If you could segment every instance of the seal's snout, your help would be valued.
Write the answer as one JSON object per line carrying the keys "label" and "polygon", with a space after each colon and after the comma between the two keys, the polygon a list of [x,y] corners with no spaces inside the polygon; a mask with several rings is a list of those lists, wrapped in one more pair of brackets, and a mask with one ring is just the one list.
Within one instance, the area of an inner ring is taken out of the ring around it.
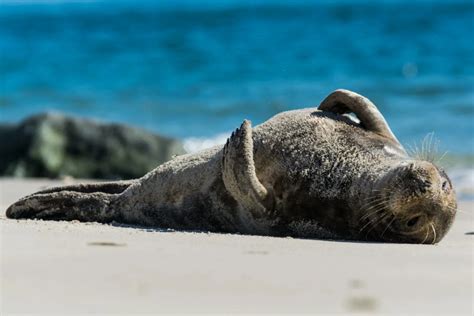
{"label": "seal's snout", "polygon": [[436,189],[435,185],[436,183],[436,178],[438,174],[437,169],[431,164],[423,162],[413,162],[405,166],[403,166],[400,171],[399,179],[401,180],[401,184],[404,188],[405,192],[409,195],[420,196]]}

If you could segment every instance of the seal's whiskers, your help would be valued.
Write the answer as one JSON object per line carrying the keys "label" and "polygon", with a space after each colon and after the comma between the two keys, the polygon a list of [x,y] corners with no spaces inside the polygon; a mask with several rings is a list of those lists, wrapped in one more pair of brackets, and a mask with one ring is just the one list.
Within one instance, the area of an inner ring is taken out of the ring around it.
{"label": "seal's whiskers", "polygon": [[424,244],[427,239],[429,235],[430,230],[428,229],[426,229],[426,235],[422,242],[420,243],[423,244]]}
{"label": "seal's whiskers", "polygon": [[368,203],[367,201],[362,207],[363,210],[364,208],[366,212],[368,212],[379,207],[379,206],[386,205],[387,202],[388,204],[388,200],[386,197],[382,196],[377,196],[375,197],[370,198],[372,199],[367,199]]}
{"label": "seal's whiskers", "polygon": [[383,210],[379,210],[374,212],[370,215],[372,215],[375,217],[373,218],[368,220],[367,223],[365,223],[363,227],[359,230],[359,233],[361,233],[364,229],[368,227],[374,222],[378,220],[377,213],[379,213]]}
{"label": "seal's whiskers", "polygon": [[370,210],[379,206],[383,204],[387,203],[388,200],[384,198],[379,199],[381,200],[376,200],[369,203],[363,206],[365,207],[362,207],[366,209],[366,210]]}
{"label": "seal's whiskers", "polygon": [[433,231],[433,240],[432,244],[434,244],[436,241],[437,233],[436,235],[436,230],[433,224],[434,223],[430,223],[430,225]]}
{"label": "seal's whiskers", "polygon": [[388,228],[390,228],[391,224],[393,223],[396,218],[397,217],[393,216],[392,220],[389,222],[384,230],[381,235],[381,237],[382,239],[384,235]]}
{"label": "seal's whiskers", "polygon": [[432,132],[426,135],[421,142],[420,148],[416,144],[408,145],[408,151],[410,156],[416,159],[423,160],[434,163],[437,163],[443,159],[447,152],[445,152],[441,155],[438,155],[439,151],[439,140],[434,137],[434,133]]}
{"label": "seal's whiskers", "polygon": [[372,216],[384,210],[384,208],[382,207],[380,207],[376,209],[371,211],[371,212],[366,214],[359,219],[359,221],[363,221],[368,219]]}
{"label": "seal's whiskers", "polygon": [[367,231],[365,236],[367,237],[369,234],[371,232],[381,223],[391,215],[391,214],[387,213],[385,214],[381,215],[378,221],[376,221],[368,231]]}
{"label": "seal's whiskers", "polygon": [[436,160],[436,164],[439,164],[444,158],[448,153],[448,151],[445,151],[443,154],[439,155],[439,156]]}

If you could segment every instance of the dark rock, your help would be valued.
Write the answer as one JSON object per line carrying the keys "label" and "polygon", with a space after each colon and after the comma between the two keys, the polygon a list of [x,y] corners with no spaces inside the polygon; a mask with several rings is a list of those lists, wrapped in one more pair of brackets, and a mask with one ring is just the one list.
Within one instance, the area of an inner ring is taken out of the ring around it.
{"label": "dark rock", "polygon": [[33,116],[28,118],[16,125],[0,125],[0,175],[22,177],[48,177],[53,178],[65,176],[80,178],[113,179],[126,179],[140,177],[160,164],[185,151],[180,141],[156,135],[141,129],[115,124],[108,124],[86,119],[74,118],[55,113],[47,113]]}

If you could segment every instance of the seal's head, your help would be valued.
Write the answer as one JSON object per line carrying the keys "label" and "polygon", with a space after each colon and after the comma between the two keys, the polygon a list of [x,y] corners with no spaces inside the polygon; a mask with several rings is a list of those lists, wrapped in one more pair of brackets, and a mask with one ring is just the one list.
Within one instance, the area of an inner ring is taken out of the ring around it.
{"label": "seal's head", "polygon": [[457,204],[454,191],[450,180],[444,171],[432,163],[426,161],[412,160],[414,161],[403,162],[386,173],[377,184],[376,193],[371,202],[366,206],[365,215],[361,218],[365,225],[371,229],[369,236],[373,239],[392,242],[421,243],[436,243],[440,241],[450,228],[455,216]]}

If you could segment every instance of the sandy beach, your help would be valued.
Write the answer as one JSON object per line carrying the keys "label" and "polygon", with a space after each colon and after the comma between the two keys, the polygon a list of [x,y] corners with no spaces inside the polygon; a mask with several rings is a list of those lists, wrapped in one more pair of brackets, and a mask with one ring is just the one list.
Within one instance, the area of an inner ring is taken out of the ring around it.
{"label": "sandy beach", "polygon": [[54,222],[6,219],[4,213],[7,206],[19,198],[42,188],[64,183],[59,181],[2,178],[0,182],[1,268],[1,314],[61,314],[114,313],[129,314],[169,312],[186,313],[272,313],[292,314],[301,312],[326,314],[341,313],[428,315],[473,315],[473,243],[474,233],[473,220],[474,202],[462,201],[453,228],[439,245],[416,245],[359,243],[168,231],[75,222]]}

